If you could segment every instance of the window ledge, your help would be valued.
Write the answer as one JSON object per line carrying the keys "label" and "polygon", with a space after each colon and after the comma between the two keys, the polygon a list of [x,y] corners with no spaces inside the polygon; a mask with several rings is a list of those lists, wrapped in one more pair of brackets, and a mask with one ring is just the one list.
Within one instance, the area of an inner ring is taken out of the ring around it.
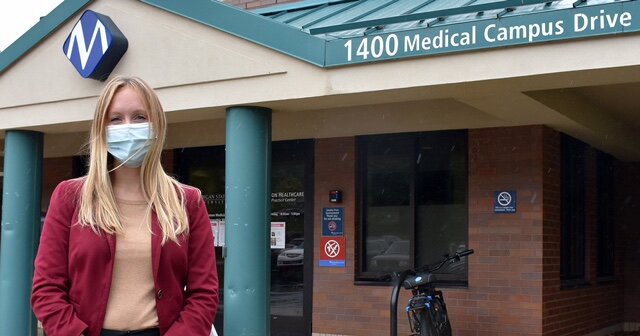
{"label": "window ledge", "polygon": [[[393,286],[394,282],[392,281],[384,281],[370,280],[362,279],[360,280],[355,280],[354,283],[355,286]],[[464,289],[469,287],[467,281],[462,281],[458,282],[437,282],[436,285],[437,288],[445,288]]]}
{"label": "window ledge", "polygon": [[589,283],[584,279],[572,279],[570,280],[561,280],[561,290],[565,290],[576,289],[587,287],[589,286]]}
{"label": "window ledge", "polygon": [[392,286],[393,283],[390,281],[386,281],[366,280],[356,280],[355,282],[354,280],[354,285],[359,286]]}
{"label": "window ledge", "polygon": [[602,277],[598,277],[596,281],[597,281],[598,284],[609,284],[617,282],[617,280],[615,276],[600,276]]}

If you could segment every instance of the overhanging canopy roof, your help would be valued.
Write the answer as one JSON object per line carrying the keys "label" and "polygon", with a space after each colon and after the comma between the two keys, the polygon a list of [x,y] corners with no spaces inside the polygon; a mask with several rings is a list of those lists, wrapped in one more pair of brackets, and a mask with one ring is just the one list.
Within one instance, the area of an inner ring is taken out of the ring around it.
{"label": "overhanging canopy roof", "polygon": [[[586,1],[515,0],[492,1],[466,0],[327,0],[322,1],[311,0],[287,5],[262,8],[254,11],[278,21],[297,27],[314,35],[324,34],[327,39],[361,36],[374,33],[394,32],[421,27],[432,27],[468,21],[476,21],[560,9],[573,8],[583,5],[588,5]],[[599,1],[589,1],[589,5],[608,3],[613,1],[601,0]]]}
{"label": "overhanging canopy roof", "polygon": [[[484,0],[310,0],[260,9],[251,13],[217,1],[205,0],[141,0],[146,3],[281,52],[321,67],[327,67],[410,57],[424,56],[452,52],[635,32],[640,31],[640,24],[626,17],[623,12],[640,18],[640,2],[633,0],[505,0],[498,1]],[[90,0],[66,0],[0,55],[0,73],[90,2]]]}

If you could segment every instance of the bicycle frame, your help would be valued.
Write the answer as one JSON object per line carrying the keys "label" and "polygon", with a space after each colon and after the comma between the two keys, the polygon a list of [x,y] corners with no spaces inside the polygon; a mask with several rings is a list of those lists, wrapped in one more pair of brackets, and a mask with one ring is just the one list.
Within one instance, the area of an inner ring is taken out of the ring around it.
{"label": "bicycle frame", "polygon": [[[436,290],[434,285],[430,284],[427,288],[415,289],[412,290],[413,296],[409,301],[405,309],[411,332],[411,335],[419,336],[422,328],[428,328],[428,325],[423,325],[420,319],[421,315],[425,313],[425,317],[429,319],[431,323],[446,323],[448,319],[442,291]],[[446,321],[439,321],[440,318],[444,318]]]}
{"label": "bicycle frame", "polygon": [[393,288],[392,291],[390,309],[391,314],[390,315],[390,336],[397,336],[397,303],[401,284],[403,283],[405,279],[411,272],[410,270],[405,270],[398,274],[396,278],[396,283]]}

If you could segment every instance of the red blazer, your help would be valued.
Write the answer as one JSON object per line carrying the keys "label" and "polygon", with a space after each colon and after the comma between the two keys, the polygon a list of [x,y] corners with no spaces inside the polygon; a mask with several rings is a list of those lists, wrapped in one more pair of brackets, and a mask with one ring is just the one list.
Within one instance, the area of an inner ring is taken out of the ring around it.
{"label": "red blazer", "polygon": [[[104,321],[111,284],[116,240],[113,235],[97,235],[89,228],[76,225],[80,192],[83,180],[69,180],[61,183],[55,188],[44,224],[35,265],[31,302],[36,317],[41,321],[47,336],[99,336]],[[197,189],[185,187],[186,205],[189,221],[189,233],[179,245],[171,241],[161,245],[162,236],[156,215],[152,213],[152,265],[156,296],[156,305],[161,335],[172,336],[209,336],[218,304],[218,281],[212,232],[206,207]]]}

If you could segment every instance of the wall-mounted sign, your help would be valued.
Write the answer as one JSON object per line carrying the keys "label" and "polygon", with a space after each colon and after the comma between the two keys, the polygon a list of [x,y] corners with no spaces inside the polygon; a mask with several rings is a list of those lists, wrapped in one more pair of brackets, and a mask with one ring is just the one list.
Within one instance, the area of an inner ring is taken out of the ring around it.
{"label": "wall-mounted sign", "polygon": [[323,208],[322,215],[322,236],[343,236],[344,232],[343,226],[344,210],[342,207],[332,207],[330,208]]}
{"label": "wall-mounted sign", "polygon": [[341,38],[327,41],[326,66],[332,66],[447,53],[536,43],[635,32],[640,32],[640,1],[618,1],[613,3],[599,5],[571,7],[557,10],[546,10],[522,14],[500,16],[492,15],[478,15],[479,20],[457,23],[431,26],[426,22],[411,29],[395,32],[368,35],[349,38]]}
{"label": "wall-mounted sign", "polygon": [[494,213],[500,214],[509,213],[515,213],[517,210],[517,195],[516,191],[496,191],[494,194]]}
{"label": "wall-mounted sign", "polygon": [[320,237],[320,256],[319,267],[345,267],[346,263],[346,242],[344,237]]}
{"label": "wall-mounted sign", "polygon": [[106,79],[115,67],[128,48],[128,42],[126,38],[109,17],[87,9],[82,15],[63,44],[63,52],[78,72],[84,78],[90,78],[102,81]]}

